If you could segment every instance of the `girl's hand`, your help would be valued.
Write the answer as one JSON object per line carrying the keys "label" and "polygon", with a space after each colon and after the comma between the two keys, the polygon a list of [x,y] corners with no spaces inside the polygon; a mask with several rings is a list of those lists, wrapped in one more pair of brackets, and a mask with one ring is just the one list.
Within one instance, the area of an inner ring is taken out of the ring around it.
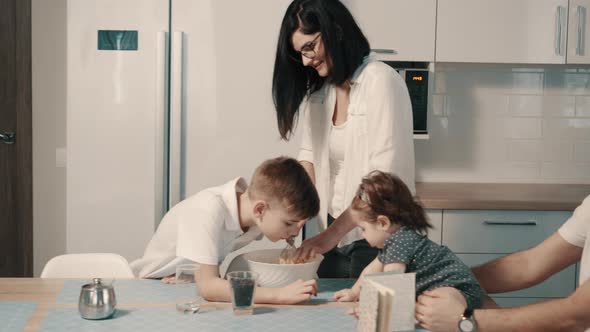
{"label": "girl's hand", "polygon": [[317,295],[317,283],[315,279],[304,281],[300,279],[278,290],[278,304],[295,304],[306,301],[310,299],[312,295]]}
{"label": "girl's hand", "polygon": [[347,312],[347,314],[348,314],[355,317],[357,320],[359,317],[360,310],[358,305],[353,306],[355,307],[349,309]]}
{"label": "girl's hand", "polygon": [[354,302],[358,300],[359,296],[359,294],[352,289],[342,289],[334,294],[333,299],[339,302]]}

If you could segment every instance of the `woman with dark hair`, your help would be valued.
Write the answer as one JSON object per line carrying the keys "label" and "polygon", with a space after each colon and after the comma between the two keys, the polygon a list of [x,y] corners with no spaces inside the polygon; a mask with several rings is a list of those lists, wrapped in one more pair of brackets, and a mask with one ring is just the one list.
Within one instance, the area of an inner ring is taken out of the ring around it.
{"label": "woman with dark hair", "polygon": [[369,246],[351,219],[348,207],[363,176],[376,169],[398,175],[414,194],[414,157],[411,103],[405,82],[395,70],[371,57],[369,43],[347,8],[339,0],[294,0],[287,9],[282,22],[275,61],[272,90],[279,131],[283,139],[289,139],[294,131],[299,114],[303,112],[301,149],[298,158],[316,185],[320,198],[320,212],[317,218],[318,229],[321,233],[304,241],[298,253],[304,258],[314,253],[323,253],[325,258],[318,272],[320,277],[355,278],[376,257],[377,251]]}

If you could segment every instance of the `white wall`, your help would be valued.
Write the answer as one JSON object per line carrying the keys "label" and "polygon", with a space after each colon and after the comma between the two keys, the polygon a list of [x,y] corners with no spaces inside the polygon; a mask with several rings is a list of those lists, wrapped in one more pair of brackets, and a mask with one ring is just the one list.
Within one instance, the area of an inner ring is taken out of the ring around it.
{"label": "white wall", "polygon": [[[66,143],[66,0],[32,0],[32,57],[33,139],[33,236],[34,274],[38,276],[47,260],[56,255],[65,253],[66,240],[65,195],[65,167],[56,167],[56,149],[65,147]],[[65,163],[64,155],[61,161]]]}
{"label": "white wall", "polygon": [[417,181],[567,183],[590,183],[590,67],[494,65],[474,64],[437,64],[436,68],[433,112],[429,116],[430,140],[416,140]]}
{"label": "white wall", "polygon": [[[416,140],[417,177],[419,181],[579,183],[590,183],[590,67],[583,68],[556,66],[521,66],[437,64],[433,113],[429,115],[430,140]],[[66,0],[32,0],[33,85],[34,271],[37,276],[48,259],[66,251],[65,190],[65,168],[56,166],[56,150],[66,146]]]}

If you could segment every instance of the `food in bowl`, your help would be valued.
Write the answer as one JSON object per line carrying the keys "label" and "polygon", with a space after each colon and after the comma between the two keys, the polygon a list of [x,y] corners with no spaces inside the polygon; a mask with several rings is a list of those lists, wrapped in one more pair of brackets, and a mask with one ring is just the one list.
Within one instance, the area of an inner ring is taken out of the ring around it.
{"label": "food in bowl", "polygon": [[284,255],[279,258],[279,264],[303,264],[313,260],[316,257],[314,256],[308,258],[298,257],[292,254],[290,255]]}
{"label": "food in bowl", "polygon": [[263,249],[245,253],[242,258],[246,266],[238,266],[241,264],[230,264],[228,271],[233,270],[234,267],[247,268],[247,270],[259,273],[258,284],[262,287],[282,287],[287,285],[300,279],[304,280],[308,280],[316,278],[316,274],[320,264],[324,257],[318,254],[314,257],[306,262],[281,264],[279,257],[282,249]]}

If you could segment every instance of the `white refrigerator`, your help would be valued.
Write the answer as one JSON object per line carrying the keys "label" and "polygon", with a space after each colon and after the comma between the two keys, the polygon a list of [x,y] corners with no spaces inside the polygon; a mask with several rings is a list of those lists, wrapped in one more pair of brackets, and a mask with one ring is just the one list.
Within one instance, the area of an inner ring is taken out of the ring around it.
{"label": "white refrigerator", "polygon": [[67,7],[67,195],[67,252],[116,252],[131,260],[140,256],[168,207],[207,187],[219,185],[237,176],[249,179],[256,165],[265,159],[281,155],[296,156],[299,143],[298,134],[290,142],[280,141],[271,94],[272,74],[280,23],[290,0],[68,0]]}

